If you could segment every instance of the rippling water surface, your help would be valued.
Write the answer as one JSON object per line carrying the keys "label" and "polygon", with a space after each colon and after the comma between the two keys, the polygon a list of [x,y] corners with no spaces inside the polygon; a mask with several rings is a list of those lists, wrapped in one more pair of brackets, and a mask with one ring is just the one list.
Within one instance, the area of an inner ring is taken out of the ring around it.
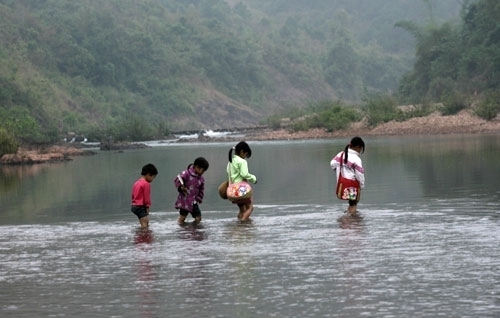
{"label": "rippling water surface", "polygon": [[[249,160],[250,169],[261,179],[255,188],[255,211],[250,223],[238,223],[234,206],[218,198],[215,192],[224,166],[215,158],[227,156],[228,145],[206,145],[205,151],[212,165],[206,174],[208,195],[202,206],[203,222],[197,226],[176,224],[177,213],[173,208],[174,195],[171,183],[175,174],[189,163],[182,159],[175,167],[170,158],[198,156],[201,146],[187,146],[122,154],[100,154],[39,172],[11,187],[3,186],[0,235],[0,313],[2,317],[424,317],[500,317],[500,208],[498,182],[498,166],[490,166],[498,159],[499,147],[477,165],[470,163],[483,146],[499,145],[497,139],[480,142],[463,139],[461,145],[425,155],[418,146],[427,142],[426,149],[442,149],[441,140],[396,140],[368,139],[367,153],[363,157],[367,171],[367,186],[360,205],[360,218],[343,215],[345,204],[331,197],[332,182],[328,162],[344,142],[288,143],[261,143],[253,145],[254,156]],[[128,210],[129,189],[138,171],[128,172],[149,159],[158,164],[160,174],[153,184],[154,203],[150,231],[137,230],[137,221]],[[40,197],[45,185],[65,184],[64,196],[57,195],[29,204],[23,201]],[[449,163],[450,171],[442,161],[451,153],[463,163]],[[96,207],[96,199],[103,191],[106,199],[103,208]],[[97,175],[89,186],[83,179],[91,170]],[[476,176],[468,187],[456,180],[467,179],[469,175]],[[393,173],[390,178],[383,175],[387,165]],[[68,181],[81,184],[69,191]],[[61,176],[62,171],[71,171],[72,177]],[[269,179],[278,181],[280,190]],[[445,177],[434,172],[438,167]],[[291,177],[303,181],[291,183]],[[25,203],[13,204],[15,198]]]}

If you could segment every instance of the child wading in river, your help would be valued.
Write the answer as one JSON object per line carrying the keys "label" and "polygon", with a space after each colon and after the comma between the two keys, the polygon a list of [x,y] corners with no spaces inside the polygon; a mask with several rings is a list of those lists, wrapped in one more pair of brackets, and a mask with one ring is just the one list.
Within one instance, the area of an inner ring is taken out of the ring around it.
{"label": "child wading in river", "polygon": [[[235,147],[231,148],[228,154],[229,164],[228,162],[227,168],[229,183],[235,183],[245,181],[252,183],[258,183],[255,175],[249,173],[246,159],[251,157],[252,152],[247,142],[241,141]],[[253,211],[252,197],[234,202],[239,208],[238,218],[242,221],[248,220]]]}
{"label": "child wading in river", "polygon": [[[356,181],[359,188],[358,191],[364,188],[365,182],[364,170],[360,156],[360,154],[364,152],[365,148],[365,142],[359,137],[357,136],[352,138],[349,144],[345,147],[344,151],[339,152],[331,161],[330,164],[331,168],[336,171],[337,183],[339,182],[339,176],[341,175],[345,178],[351,180]],[[345,211],[352,215],[357,214],[357,205],[359,201],[359,191],[356,195],[356,199],[348,199],[349,205],[347,211]]]}
{"label": "child wading in river", "polygon": [[199,157],[175,178],[174,181],[175,186],[179,192],[178,197],[175,203],[175,208],[179,209],[179,214],[178,223],[183,225],[188,214],[191,214],[194,219],[195,223],[200,223],[202,218],[199,206],[202,202],[204,195],[204,191],[205,181],[202,175],[209,167],[208,161],[204,157]]}
{"label": "child wading in river", "polygon": [[141,173],[141,177],[133,184],[131,196],[132,202],[131,210],[138,218],[142,229],[148,228],[149,224],[149,219],[148,217],[151,204],[151,190],[150,183],[154,180],[158,173],[158,171],[153,164],[148,164],[143,167]]}

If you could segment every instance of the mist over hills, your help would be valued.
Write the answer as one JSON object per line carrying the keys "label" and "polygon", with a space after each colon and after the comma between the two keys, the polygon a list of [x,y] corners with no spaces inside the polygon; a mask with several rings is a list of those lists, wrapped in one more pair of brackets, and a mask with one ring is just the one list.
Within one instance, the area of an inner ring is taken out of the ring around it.
{"label": "mist over hills", "polygon": [[394,25],[400,21],[410,21],[423,25],[458,19],[462,5],[457,0],[272,0],[227,0],[142,0],[75,1],[55,0],[0,0],[0,110],[5,118],[23,118],[23,124],[41,133],[63,134],[69,131],[91,134],[134,128],[138,125],[149,125],[158,136],[170,130],[191,129],[210,129],[252,126],[270,114],[292,107],[302,107],[310,102],[325,99],[339,99],[348,102],[358,102],[366,93],[396,91],[403,75],[412,69],[415,55],[415,41],[412,34]]}

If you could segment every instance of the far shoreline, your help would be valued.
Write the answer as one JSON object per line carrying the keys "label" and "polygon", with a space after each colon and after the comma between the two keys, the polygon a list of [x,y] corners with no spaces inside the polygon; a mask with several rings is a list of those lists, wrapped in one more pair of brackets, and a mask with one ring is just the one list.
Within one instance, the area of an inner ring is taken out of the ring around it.
{"label": "far shoreline", "polygon": [[347,129],[329,132],[324,129],[315,128],[304,131],[299,131],[293,132],[283,128],[276,130],[269,129],[247,136],[247,140],[288,140],[311,139],[327,139],[359,136],[363,137],[384,136],[413,136],[450,135],[469,134],[473,135],[482,134],[500,134],[500,120],[499,116],[492,120],[488,121],[471,114],[469,111],[465,110],[455,115],[444,116],[436,112],[424,117],[415,117],[405,121],[392,121],[380,124],[374,127],[369,127],[365,121],[353,123]]}
{"label": "far shoreline", "polygon": [[[368,137],[399,137],[422,136],[465,135],[500,135],[500,120],[499,116],[492,120],[488,121],[472,115],[469,111],[465,110],[455,115],[444,116],[436,112],[424,117],[417,117],[401,122],[393,121],[381,124],[374,127],[368,127],[365,121],[353,123],[347,129],[329,132],[321,128],[314,128],[304,131],[291,131],[286,128],[273,129],[268,127],[255,127],[238,130],[242,133],[241,137],[209,137],[201,135],[197,138],[189,139],[172,139],[172,144],[202,142],[229,142],[241,140],[250,141],[279,141],[302,140],[322,140],[344,138],[351,138],[355,136]],[[91,155],[95,152],[70,143],[46,146],[42,149],[20,148],[16,154],[5,154],[0,159],[0,165],[26,165],[66,161],[72,160],[73,156]],[[145,143],[138,142],[136,143],[126,143],[114,144],[110,147],[100,147],[101,151],[122,151],[130,149],[148,148]]]}

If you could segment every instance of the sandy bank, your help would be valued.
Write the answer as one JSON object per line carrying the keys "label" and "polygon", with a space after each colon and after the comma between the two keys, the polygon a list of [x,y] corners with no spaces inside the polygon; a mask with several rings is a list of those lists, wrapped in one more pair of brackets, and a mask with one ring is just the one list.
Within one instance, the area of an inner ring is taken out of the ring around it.
{"label": "sandy bank", "polygon": [[465,110],[455,115],[445,116],[441,115],[437,112],[424,117],[416,117],[403,122],[392,121],[370,128],[365,121],[354,123],[347,129],[333,132],[328,132],[323,129],[312,129],[305,131],[292,132],[286,129],[280,129],[276,130],[268,129],[252,132],[246,136],[245,140],[286,140],[309,139],[322,139],[340,137],[348,137],[357,135],[362,136],[389,136],[432,135],[455,134],[489,134],[500,133],[500,119],[498,116],[490,122],[473,115],[469,111]]}
{"label": "sandy bank", "polygon": [[59,162],[72,160],[70,157],[94,154],[90,151],[69,146],[54,145],[43,149],[28,149],[20,148],[16,154],[5,154],[0,159],[0,164],[9,165],[36,164],[40,163]]}

